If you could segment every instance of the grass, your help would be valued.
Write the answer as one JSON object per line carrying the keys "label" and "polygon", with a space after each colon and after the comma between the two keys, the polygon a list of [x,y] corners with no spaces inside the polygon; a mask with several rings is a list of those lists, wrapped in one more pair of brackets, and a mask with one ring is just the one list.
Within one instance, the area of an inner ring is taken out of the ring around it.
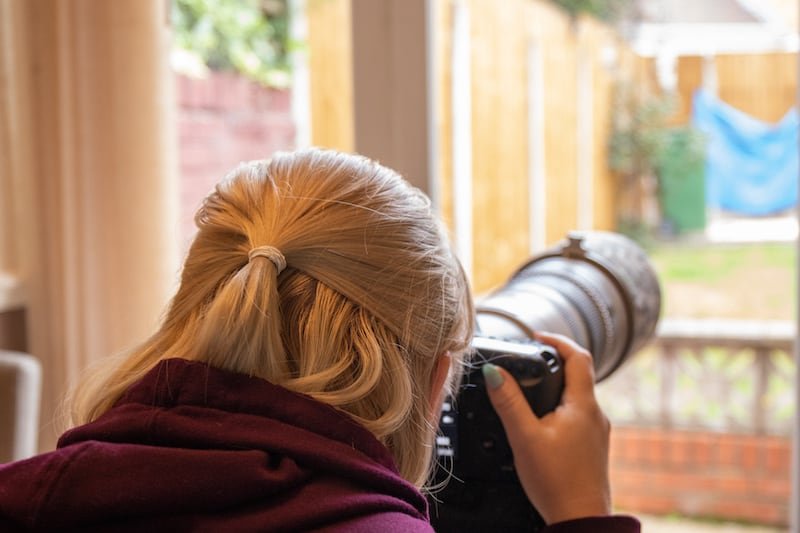
{"label": "grass", "polygon": [[716,282],[722,277],[735,277],[745,270],[750,269],[777,268],[791,273],[795,266],[796,251],[794,243],[766,243],[742,245],[681,245],[670,243],[658,245],[651,251],[650,256],[665,280],[687,282]]}
{"label": "grass", "polygon": [[649,255],[661,281],[663,302],[662,316],[674,318],[721,318],[767,320],[793,320],[796,316],[797,277],[796,270],[796,245],[792,243],[763,243],[734,245],[669,243],[656,243],[649,249]]}

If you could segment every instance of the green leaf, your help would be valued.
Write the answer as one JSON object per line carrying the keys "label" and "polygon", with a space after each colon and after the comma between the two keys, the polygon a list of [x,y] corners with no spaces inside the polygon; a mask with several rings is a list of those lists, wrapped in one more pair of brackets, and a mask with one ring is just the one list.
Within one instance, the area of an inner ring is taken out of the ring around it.
{"label": "green leaf", "polygon": [[290,76],[288,55],[290,47],[287,0],[173,0],[171,12],[175,46],[202,58],[208,67],[217,70],[233,70],[267,85],[286,86]]}

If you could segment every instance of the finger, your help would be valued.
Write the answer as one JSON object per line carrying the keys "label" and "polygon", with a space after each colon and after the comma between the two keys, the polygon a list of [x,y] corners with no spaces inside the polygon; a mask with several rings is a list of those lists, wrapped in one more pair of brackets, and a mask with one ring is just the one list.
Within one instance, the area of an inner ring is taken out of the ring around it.
{"label": "finger", "polygon": [[528,403],[515,379],[504,369],[493,364],[487,363],[481,368],[486,382],[486,387],[489,398],[503,425],[510,444],[514,448],[516,443],[520,443],[526,438],[523,434],[522,429],[535,427],[539,422]]}
{"label": "finger", "polygon": [[590,401],[595,401],[594,390],[594,369],[592,357],[590,353],[571,339],[563,335],[537,332],[535,335],[537,340],[554,347],[562,358],[565,370],[565,383],[562,398],[562,403]]}

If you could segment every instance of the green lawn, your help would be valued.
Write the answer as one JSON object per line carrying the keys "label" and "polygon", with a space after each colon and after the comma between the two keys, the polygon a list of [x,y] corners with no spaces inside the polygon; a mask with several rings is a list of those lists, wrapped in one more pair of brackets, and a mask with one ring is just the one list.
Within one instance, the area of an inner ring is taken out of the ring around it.
{"label": "green lawn", "polygon": [[719,318],[773,320],[793,320],[796,315],[797,278],[796,269],[796,243],[765,243],[741,245],[706,244],[685,244],[668,242],[654,244],[648,253],[661,281],[663,301],[662,317],[677,318]]}

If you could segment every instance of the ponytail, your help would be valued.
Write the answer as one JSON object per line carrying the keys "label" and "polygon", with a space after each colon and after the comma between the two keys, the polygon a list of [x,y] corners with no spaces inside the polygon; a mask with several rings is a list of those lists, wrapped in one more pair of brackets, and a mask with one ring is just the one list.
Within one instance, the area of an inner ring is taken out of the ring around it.
{"label": "ponytail", "polygon": [[[268,377],[282,383],[292,375],[292,369],[288,368],[281,333],[281,318],[278,289],[278,277],[286,264],[282,254],[275,247],[261,247],[252,249],[248,255],[249,261],[224,282],[208,307],[198,333],[196,349],[209,364],[236,372],[263,377]],[[262,356],[270,353],[270,357]]]}

